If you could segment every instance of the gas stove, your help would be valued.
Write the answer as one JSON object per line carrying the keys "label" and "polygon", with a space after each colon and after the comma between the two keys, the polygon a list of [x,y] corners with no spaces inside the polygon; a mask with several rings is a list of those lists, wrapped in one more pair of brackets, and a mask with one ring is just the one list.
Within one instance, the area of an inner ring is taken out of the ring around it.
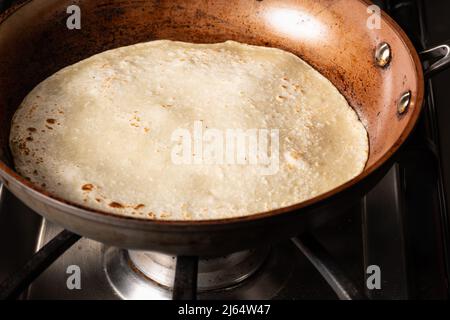
{"label": "gas stove", "polygon": [[[427,95],[425,109],[419,124],[412,136],[397,155],[397,161],[381,182],[350,210],[330,220],[322,221],[314,230],[269,246],[217,257],[174,257],[154,252],[130,251],[105,245],[73,234],[43,219],[21,203],[0,185],[0,284],[0,297],[27,299],[141,299],[145,300],[186,299],[288,300],[311,299],[447,299],[449,295],[449,224],[447,206],[450,200],[450,162],[450,135],[446,120],[450,118],[450,93],[444,88],[450,79],[450,74],[445,73],[427,84]],[[450,38],[450,28],[445,14],[450,8],[447,0],[424,1],[418,0],[402,1],[374,1],[386,11],[403,27],[419,50]],[[379,284],[369,285],[374,269],[379,271]],[[0,10],[5,9],[12,1],[0,1]]]}

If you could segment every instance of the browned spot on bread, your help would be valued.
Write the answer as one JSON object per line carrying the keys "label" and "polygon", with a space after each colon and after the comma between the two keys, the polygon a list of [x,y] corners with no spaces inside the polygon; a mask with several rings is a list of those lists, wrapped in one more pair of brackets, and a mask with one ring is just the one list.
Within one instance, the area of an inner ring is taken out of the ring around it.
{"label": "browned spot on bread", "polygon": [[146,206],[144,204],[140,204],[138,205],[133,209],[138,210],[142,209]]}
{"label": "browned spot on bread", "polygon": [[27,137],[26,140],[31,142],[31,141],[35,140],[31,137]]}
{"label": "browned spot on bread", "polygon": [[152,212],[150,212],[146,215],[151,219],[155,219],[156,217],[154,213]]}
{"label": "browned spot on bread", "polygon": [[189,220],[193,219],[192,218],[192,213],[187,211],[186,211],[182,213],[184,218],[184,219]]}
{"label": "browned spot on bread", "polygon": [[160,213],[161,218],[166,219],[164,218],[169,218],[173,215],[169,212],[161,212],[161,215]]}
{"label": "browned spot on bread", "polygon": [[291,152],[292,159],[293,157],[296,160],[300,160],[302,158],[302,154],[299,152],[295,150]]}
{"label": "browned spot on bread", "polygon": [[99,198],[96,198],[95,200],[100,203],[101,202],[103,201]]}
{"label": "browned spot on bread", "polygon": [[19,142],[18,145],[17,144],[19,150],[24,152],[25,155],[29,155],[30,153],[30,149],[27,147],[26,142],[22,141],[23,142]]}
{"label": "browned spot on bread", "polygon": [[47,119],[46,122],[50,124],[55,124],[56,122],[56,120],[54,119]]}
{"label": "browned spot on bread", "polygon": [[115,202],[111,202],[109,205],[110,207],[115,208],[124,208],[124,207],[121,203]]}
{"label": "browned spot on bread", "polygon": [[94,187],[94,185],[90,184],[86,184],[82,186],[82,190],[85,191],[92,191]]}
{"label": "browned spot on bread", "polygon": [[53,130],[53,128],[47,125],[46,124],[46,128],[50,130]]}
{"label": "browned spot on bread", "polygon": [[35,128],[31,127],[27,129],[29,132],[35,132],[38,130]]}

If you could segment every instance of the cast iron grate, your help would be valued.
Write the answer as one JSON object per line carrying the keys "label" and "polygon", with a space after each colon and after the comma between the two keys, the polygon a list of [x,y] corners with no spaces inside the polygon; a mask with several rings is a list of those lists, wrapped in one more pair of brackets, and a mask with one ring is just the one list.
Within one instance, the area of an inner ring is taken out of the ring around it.
{"label": "cast iron grate", "polygon": [[[38,251],[25,265],[22,269],[3,282],[0,286],[0,300],[7,300],[18,299],[24,291],[25,292],[32,282],[66,251],[76,243],[81,237],[69,231],[64,230]],[[323,246],[311,235],[306,234],[293,239],[294,243],[315,267],[335,292],[339,299],[344,300],[358,300],[366,298],[345,274],[334,260],[327,252]],[[173,292],[173,300],[196,300],[197,296],[197,287],[198,265],[199,257],[191,256],[179,256],[177,260],[175,278]]]}

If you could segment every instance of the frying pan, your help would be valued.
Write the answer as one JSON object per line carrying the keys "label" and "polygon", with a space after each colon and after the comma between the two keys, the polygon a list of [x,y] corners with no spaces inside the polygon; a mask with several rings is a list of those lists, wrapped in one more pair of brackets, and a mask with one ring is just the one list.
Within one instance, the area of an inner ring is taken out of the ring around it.
{"label": "frying pan", "polygon": [[[73,232],[110,245],[132,249],[153,250],[171,254],[205,256],[223,254],[269,243],[292,236],[345,208],[356,201],[374,185],[390,167],[394,154],[411,133],[420,114],[424,95],[424,75],[429,76],[448,66],[450,49],[446,44],[423,53],[425,70],[417,52],[400,27],[386,15],[382,13],[380,28],[370,29],[368,25],[370,3],[362,0],[210,0],[97,0],[33,0],[17,5],[0,16],[0,179],[9,190],[37,213]],[[284,208],[247,217],[209,221],[146,221],[116,216],[82,207],[51,196],[32,185],[14,171],[8,144],[11,117],[25,96],[37,84],[58,70],[92,55],[109,49],[155,39],[168,39],[200,43],[211,43],[233,40],[256,45],[276,47],[292,52],[308,62],[334,83],[355,109],[368,131],[370,140],[370,154],[366,169],[362,174],[342,186],[308,201]],[[82,30],[70,30],[66,27],[67,7],[76,3],[82,11]]]}

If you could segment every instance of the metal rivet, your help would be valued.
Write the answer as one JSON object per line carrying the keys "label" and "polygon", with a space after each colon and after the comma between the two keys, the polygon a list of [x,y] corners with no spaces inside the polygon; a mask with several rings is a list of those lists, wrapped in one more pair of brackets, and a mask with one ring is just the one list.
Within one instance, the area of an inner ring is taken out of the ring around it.
{"label": "metal rivet", "polygon": [[398,103],[397,109],[399,114],[401,115],[407,112],[411,102],[411,97],[412,95],[410,90],[402,95]]}
{"label": "metal rivet", "polygon": [[392,55],[391,48],[389,44],[385,42],[382,42],[377,46],[375,54],[375,58],[378,65],[379,66],[383,68],[388,66],[390,63],[392,59]]}

